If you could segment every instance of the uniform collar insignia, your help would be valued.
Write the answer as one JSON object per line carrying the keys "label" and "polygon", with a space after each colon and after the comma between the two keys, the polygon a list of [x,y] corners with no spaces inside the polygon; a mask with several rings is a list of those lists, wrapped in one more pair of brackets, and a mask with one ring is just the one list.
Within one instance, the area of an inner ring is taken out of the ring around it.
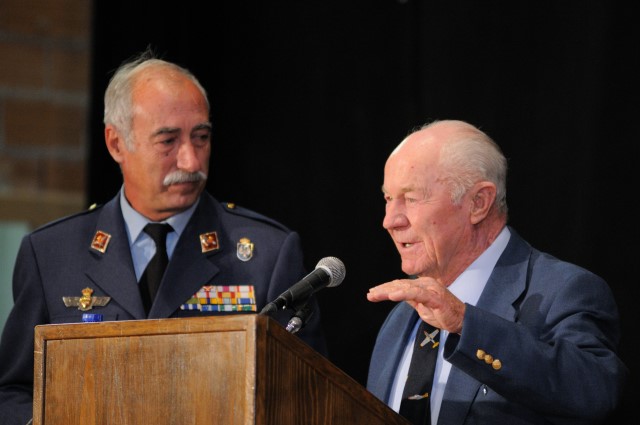
{"label": "uniform collar insignia", "polygon": [[202,253],[206,253],[212,251],[218,250],[220,248],[218,240],[217,232],[213,231],[211,232],[204,233],[199,236],[201,247]]}
{"label": "uniform collar insignia", "polygon": [[104,254],[111,239],[111,235],[103,231],[98,230],[95,235],[91,243],[91,248],[96,250]]}

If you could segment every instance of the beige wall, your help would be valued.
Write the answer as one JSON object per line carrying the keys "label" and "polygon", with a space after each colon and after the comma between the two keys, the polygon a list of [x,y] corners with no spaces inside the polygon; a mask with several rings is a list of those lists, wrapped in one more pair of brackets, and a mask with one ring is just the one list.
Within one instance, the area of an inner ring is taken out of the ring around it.
{"label": "beige wall", "polygon": [[[0,224],[5,225],[5,234],[17,239],[25,232],[49,221],[85,208],[86,157],[88,150],[88,126],[91,31],[91,0],[0,0]],[[0,252],[4,269],[15,258],[16,242],[5,241]],[[0,293],[5,294],[7,288],[9,271],[3,270],[0,276]],[[0,320],[5,315],[0,304]]]}

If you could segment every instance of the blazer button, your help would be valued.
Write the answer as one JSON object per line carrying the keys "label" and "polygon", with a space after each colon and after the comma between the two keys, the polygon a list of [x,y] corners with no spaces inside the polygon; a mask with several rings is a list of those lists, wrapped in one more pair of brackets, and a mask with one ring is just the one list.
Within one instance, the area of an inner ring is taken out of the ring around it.
{"label": "blazer button", "polygon": [[479,360],[483,360],[485,356],[485,351],[481,349],[478,349],[476,355]]}
{"label": "blazer button", "polygon": [[497,359],[492,362],[492,366],[494,370],[500,370],[502,366],[501,361],[498,359]]}

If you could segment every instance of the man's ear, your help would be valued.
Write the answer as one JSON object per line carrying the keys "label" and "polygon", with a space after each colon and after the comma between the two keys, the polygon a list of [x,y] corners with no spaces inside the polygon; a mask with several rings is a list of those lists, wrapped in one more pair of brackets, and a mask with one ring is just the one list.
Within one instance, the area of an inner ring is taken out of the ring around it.
{"label": "man's ear", "polygon": [[472,224],[476,224],[485,219],[494,203],[496,198],[496,186],[490,182],[480,182],[475,184],[471,191],[471,202],[470,219]]}
{"label": "man's ear", "polygon": [[120,164],[123,160],[123,150],[127,148],[124,145],[124,141],[119,132],[111,125],[107,125],[104,132],[105,136],[105,140],[106,146],[110,154],[115,161]]}

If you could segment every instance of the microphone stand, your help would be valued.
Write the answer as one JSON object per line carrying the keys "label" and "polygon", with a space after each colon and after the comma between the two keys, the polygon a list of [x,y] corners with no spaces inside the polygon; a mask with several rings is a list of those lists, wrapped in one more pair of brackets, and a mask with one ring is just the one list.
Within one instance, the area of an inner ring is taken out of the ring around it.
{"label": "microphone stand", "polygon": [[296,311],[294,315],[289,321],[286,327],[286,330],[291,333],[294,334],[304,327],[315,311],[310,307],[310,303],[306,303],[305,305]]}
{"label": "microphone stand", "polygon": [[[272,302],[266,305],[259,313],[259,315],[270,315],[276,311],[283,310],[295,311],[295,312],[287,324],[285,329],[290,333],[295,334],[305,326],[313,314],[314,312],[310,305],[310,297],[308,297],[302,302],[298,302],[291,306],[285,306],[279,309],[275,302]],[[302,303],[302,307],[298,307],[301,305]]]}

